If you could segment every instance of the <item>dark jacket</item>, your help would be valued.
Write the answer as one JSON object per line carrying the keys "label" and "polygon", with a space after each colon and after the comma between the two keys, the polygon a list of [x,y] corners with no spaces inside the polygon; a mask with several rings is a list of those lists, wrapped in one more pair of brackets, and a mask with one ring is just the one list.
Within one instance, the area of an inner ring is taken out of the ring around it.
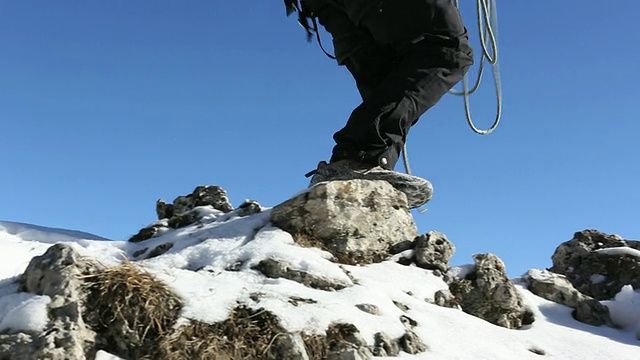
{"label": "dark jacket", "polygon": [[382,1],[380,0],[304,0],[311,10],[321,8],[325,6],[330,5],[341,7],[343,10],[354,24],[358,25],[368,10],[372,8]]}

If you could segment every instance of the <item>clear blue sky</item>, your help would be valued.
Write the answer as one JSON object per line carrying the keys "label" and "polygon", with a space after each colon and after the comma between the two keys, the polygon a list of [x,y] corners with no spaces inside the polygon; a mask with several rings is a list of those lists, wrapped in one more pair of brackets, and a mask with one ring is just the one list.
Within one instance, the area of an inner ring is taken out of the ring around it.
{"label": "clear blue sky", "polygon": [[[203,183],[225,187],[235,206],[250,197],[265,206],[274,206],[308,185],[303,175],[329,156],[333,132],[339,129],[360,99],[348,72],[324,56],[315,43],[309,44],[294,18],[285,18],[282,0],[220,1],[0,1],[0,219],[86,231],[114,239],[125,239],[155,219],[155,202],[159,197],[169,201]],[[436,192],[426,214],[415,216],[421,233],[434,229],[445,233],[459,249],[454,264],[470,263],[472,253],[493,252],[505,260],[509,273],[516,275],[531,267],[546,268],[555,247],[581,229],[592,228],[634,239],[640,238],[640,171],[638,167],[640,121],[637,65],[640,61],[638,44],[640,2],[632,1],[606,6],[600,1],[498,1],[500,62],[504,94],[504,122],[492,135],[481,137],[467,129],[461,99],[448,95],[413,128],[408,147],[414,173],[432,180]],[[480,127],[490,124],[496,110],[491,78],[485,77],[482,91],[471,102]],[[475,2],[463,0],[463,15],[475,38]],[[325,44],[331,49],[329,36],[324,33]]]}

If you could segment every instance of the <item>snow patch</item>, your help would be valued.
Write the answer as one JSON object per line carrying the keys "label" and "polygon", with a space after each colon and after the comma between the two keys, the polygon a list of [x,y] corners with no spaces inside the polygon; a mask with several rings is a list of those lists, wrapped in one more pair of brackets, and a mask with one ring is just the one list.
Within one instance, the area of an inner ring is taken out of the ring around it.
{"label": "snow patch", "polygon": [[25,332],[38,333],[44,330],[48,322],[48,305],[51,301],[50,297],[21,292],[4,296],[0,300],[0,332],[16,333],[17,332]]}

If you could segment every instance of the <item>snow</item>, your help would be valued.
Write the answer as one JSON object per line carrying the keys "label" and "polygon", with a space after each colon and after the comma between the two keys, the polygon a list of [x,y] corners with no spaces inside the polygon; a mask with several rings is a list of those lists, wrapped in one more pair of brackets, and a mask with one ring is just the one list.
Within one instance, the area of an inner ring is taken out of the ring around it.
{"label": "snow", "polygon": [[612,248],[607,248],[595,250],[595,252],[596,252],[609,255],[628,255],[640,258],[640,250],[638,250],[628,247],[614,247]]}
{"label": "snow", "polygon": [[[95,258],[103,264],[118,264],[138,250],[170,243],[174,246],[162,256],[135,262],[167,284],[186,301],[181,320],[194,319],[206,322],[222,321],[239,302],[254,308],[262,307],[276,314],[287,330],[322,334],[331,323],[346,322],[355,324],[365,339],[371,343],[375,333],[382,331],[393,337],[401,336],[405,330],[399,318],[406,315],[418,323],[415,331],[430,348],[426,353],[415,355],[401,353],[400,359],[539,359],[538,351],[553,359],[638,359],[640,352],[638,336],[640,320],[640,293],[627,286],[613,299],[602,302],[610,308],[615,327],[594,327],[577,322],[571,315],[572,309],[537,297],[521,285],[517,286],[526,306],[535,314],[535,322],[521,330],[511,330],[499,327],[455,309],[443,308],[430,303],[436,291],[447,287],[440,277],[427,270],[398,264],[392,259],[381,263],[363,266],[348,266],[330,262],[328,253],[317,249],[298,246],[286,232],[272,226],[269,221],[269,209],[252,216],[240,217],[233,212],[224,214],[209,208],[201,208],[204,219],[198,224],[164,232],[161,236],[139,243],[104,240],[90,234],[12,223],[0,222],[0,331],[39,331],[46,326],[48,297],[19,293],[14,281],[33,257],[41,254],[54,242],[72,243],[83,255]],[[314,289],[286,279],[268,279],[252,268],[265,258],[283,261],[290,267],[344,288],[332,291]],[[372,305],[379,310],[375,315],[361,310],[355,305]],[[101,360],[113,360],[118,358],[101,351],[96,357]],[[462,265],[451,270],[460,274],[470,271],[470,265]]]}
{"label": "snow", "polygon": [[10,333],[21,332],[27,332],[38,333],[44,330],[48,320],[47,306],[52,300],[47,296],[40,296],[28,293],[21,292],[4,296],[0,298],[0,332],[6,332]]}

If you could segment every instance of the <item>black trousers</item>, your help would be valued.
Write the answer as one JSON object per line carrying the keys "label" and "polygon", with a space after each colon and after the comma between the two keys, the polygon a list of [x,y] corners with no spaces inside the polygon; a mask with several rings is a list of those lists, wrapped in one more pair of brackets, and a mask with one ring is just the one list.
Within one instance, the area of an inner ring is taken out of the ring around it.
{"label": "black trousers", "polygon": [[450,0],[382,0],[365,14],[359,23],[352,22],[344,10],[333,0],[325,0],[331,6],[322,6],[315,12],[321,23],[333,37],[339,63],[346,65],[355,80],[363,101],[352,113],[344,128],[334,134],[335,145],[330,161],[353,159],[390,169],[395,167],[410,128],[418,121],[419,117],[440,100],[462,77],[473,61],[473,52],[468,42],[467,32],[457,9]]}

